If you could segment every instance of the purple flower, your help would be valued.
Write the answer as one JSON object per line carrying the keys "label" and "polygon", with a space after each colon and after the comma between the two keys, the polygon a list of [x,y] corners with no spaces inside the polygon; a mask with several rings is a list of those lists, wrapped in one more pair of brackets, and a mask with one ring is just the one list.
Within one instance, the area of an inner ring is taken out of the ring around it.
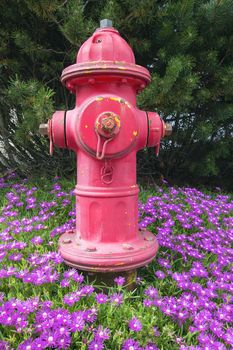
{"label": "purple flower", "polygon": [[109,339],[110,332],[108,328],[103,328],[103,326],[101,325],[99,326],[98,327],[98,328],[94,330],[94,338],[97,340],[104,340]]}
{"label": "purple flower", "polygon": [[64,278],[71,278],[77,274],[78,274],[77,270],[73,268],[74,269],[69,269],[69,270],[64,272],[63,275]]}
{"label": "purple flower", "polygon": [[69,349],[70,347],[71,341],[71,337],[68,335],[64,335],[66,336],[58,336],[56,343],[56,348],[61,349]]}
{"label": "purple flower", "polygon": [[10,344],[8,342],[4,341],[0,341],[0,349],[3,350],[10,350]]}
{"label": "purple flower", "polygon": [[22,343],[20,345],[19,343],[18,350],[33,350],[33,339],[29,338],[31,339],[28,339]]}
{"label": "purple flower", "polygon": [[75,303],[80,300],[80,296],[76,296],[78,295],[74,292],[75,293],[66,294],[63,299],[64,304],[66,304],[70,306],[71,306]]}
{"label": "purple flower", "polygon": [[45,342],[47,347],[52,347],[56,346],[56,334],[53,332],[47,332],[49,333],[45,332],[47,333],[42,333],[41,337],[44,341]]}
{"label": "purple flower", "polygon": [[102,293],[97,293],[95,297],[96,300],[98,304],[102,304],[106,303],[108,299],[107,295],[106,295]]}
{"label": "purple flower", "polygon": [[163,267],[169,269],[171,268],[171,264],[170,264],[169,260],[160,258],[158,260],[158,264],[159,264]]}
{"label": "purple flower", "polygon": [[84,279],[84,276],[77,273],[76,275],[72,276],[72,279],[77,283],[81,283],[79,284],[83,283]]}
{"label": "purple flower", "polygon": [[104,347],[103,341],[101,340],[97,340],[95,339],[91,341],[88,346],[88,350],[102,350]]}
{"label": "purple flower", "polygon": [[123,342],[121,350],[142,350],[139,343],[133,339],[130,338],[128,339]]}
{"label": "purple flower", "polygon": [[81,291],[82,296],[86,296],[91,295],[94,291],[94,287],[91,285],[86,285],[82,287],[80,291]]}
{"label": "purple flower", "polygon": [[96,320],[97,316],[97,309],[95,308],[91,308],[93,309],[86,310],[84,313],[84,319],[85,321],[93,323]]}
{"label": "purple flower", "polygon": [[156,288],[152,287],[148,287],[144,292],[144,294],[148,296],[153,299],[158,297],[158,292]]}
{"label": "purple flower", "polygon": [[71,281],[67,279],[62,279],[64,280],[61,280],[60,284],[62,288],[68,287],[69,286]]}
{"label": "purple flower", "polygon": [[31,240],[32,243],[36,245],[38,245],[43,243],[43,239],[39,236],[34,236]]}
{"label": "purple flower", "polygon": [[8,258],[9,260],[14,261],[21,261],[22,259],[22,254],[18,253],[14,253],[8,256]]}
{"label": "purple flower", "polygon": [[63,277],[67,279],[71,279],[78,283],[82,283],[84,280],[84,276],[79,274],[77,270],[75,269],[71,269],[69,270],[64,272]]}
{"label": "purple flower", "polygon": [[81,331],[82,331],[85,325],[85,313],[81,311],[77,311],[72,314],[72,319],[71,323],[70,328],[72,332]]}
{"label": "purple flower", "polygon": [[140,321],[135,317],[133,317],[128,323],[129,329],[136,332],[140,331],[142,329],[142,325]]}
{"label": "purple flower", "polygon": [[123,286],[125,282],[125,278],[121,276],[120,276],[116,278],[115,277],[114,282],[119,286]]}
{"label": "purple flower", "polygon": [[111,303],[118,305],[122,304],[123,300],[123,294],[119,293],[115,293],[111,295],[110,294],[110,299]]}
{"label": "purple flower", "polygon": [[148,307],[148,308],[152,306],[153,305],[153,301],[149,299],[144,299],[143,301],[143,305],[144,307]]}
{"label": "purple flower", "polygon": [[144,349],[145,350],[158,350],[158,348],[156,344],[152,343],[148,343]]}
{"label": "purple flower", "polygon": [[157,328],[158,327],[153,327],[154,335],[156,337],[157,337],[161,334],[160,333]]}
{"label": "purple flower", "polygon": [[155,272],[155,276],[160,279],[164,279],[166,277],[165,273],[159,270]]}
{"label": "purple flower", "polygon": [[138,276],[137,278],[136,276],[136,284],[139,285],[142,283],[142,278]]}

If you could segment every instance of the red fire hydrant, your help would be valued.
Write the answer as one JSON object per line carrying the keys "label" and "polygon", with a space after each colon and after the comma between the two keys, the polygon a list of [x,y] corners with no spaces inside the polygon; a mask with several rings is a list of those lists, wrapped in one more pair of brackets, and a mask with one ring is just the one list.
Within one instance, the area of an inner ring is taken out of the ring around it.
{"label": "red fire hydrant", "polygon": [[41,133],[49,135],[51,153],[53,144],[58,147],[71,149],[76,152],[78,160],[77,173],[77,184],[75,188],[76,202],[76,232],[67,232],[59,238],[59,250],[66,264],[82,270],[97,272],[114,272],[134,270],[149,263],[155,256],[158,249],[158,245],[155,235],[145,230],[138,230],[138,197],[139,189],[136,183],[136,155],[137,151],[146,147],[154,147],[158,155],[161,137],[171,133],[171,127],[163,122],[157,113],[142,111],[136,107],[136,94],[145,88],[150,81],[150,72],[145,68],[135,64],[135,58],[132,50],[126,41],[122,38],[109,20],[101,20],[100,26],[88,40],[83,44],[78,52],[76,63],[63,70],[61,78],[62,83],[72,92],[76,95],[76,105],[73,110],[63,111],[56,111],[49,123],[40,125]]}

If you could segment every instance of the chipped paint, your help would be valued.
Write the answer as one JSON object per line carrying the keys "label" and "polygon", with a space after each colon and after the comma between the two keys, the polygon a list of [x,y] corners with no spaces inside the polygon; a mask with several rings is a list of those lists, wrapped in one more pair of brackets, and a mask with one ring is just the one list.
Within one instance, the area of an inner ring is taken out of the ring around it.
{"label": "chipped paint", "polygon": [[120,263],[115,263],[114,266],[119,266],[124,265],[124,262],[118,262]]}
{"label": "chipped paint", "polygon": [[133,250],[134,248],[131,244],[125,243],[123,243],[122,246],[123,249],[126,250]]}
{"label": "chipped paint", "polygon": [[76,232],[72,229],[68,230],[65,232],[68,234],[74,234]]}
{"label": "chipped paint", "polygon": [[117,117],[114,118],[118,127],[120,127],[121,123],[119,117],[115,116]]}
{"label": "chipped paint", "polygon": [[89,247],[87,247],[86,250],[88,252],[94,252],[98,249],[97,248],[93,246],[94,247],[91,246]]}
{"label": "chipped paint", "polygon": [[136,136],[138,135],[138,132],[137,131],[133,131],[133,135]]}
{"label": "chipped paint", "polygon": [[120,102],[121,99],[117,97],[109,97],[110,100]]}
{"label": "chipped paint", "polygon": [[63,244],[67,244],[72,243],[72,240],[69,238],[64,238],[62,241]]}
{"label": "chipped paint", "polygon": [[96,101],[102,101],[104,98],[100,96],[98,97],[96,97]]}
{"label": "chipped paint", "polygon": [[85,125],[85,128],[88,128],[88,125]]}
{"label": "chipped paint", "polygon": [[144,240],[149,241],[154,241],[154,238],[150,236],[146,236],[145,235]]}

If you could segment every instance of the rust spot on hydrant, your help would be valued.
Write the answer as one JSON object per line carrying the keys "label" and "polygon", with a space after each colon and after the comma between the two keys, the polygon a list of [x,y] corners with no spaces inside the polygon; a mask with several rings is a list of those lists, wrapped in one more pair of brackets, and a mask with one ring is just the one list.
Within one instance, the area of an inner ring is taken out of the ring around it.
{"label": "rust spot on hydrant", "polygon": [[126,250],[132,250],[135,248],[130,244],[122,244],[123,249]]}
{"label": "rust spot on hydrant", "polygon": [[154,241],[154,238],[151,236],[146,236],[145,235],[144,240],[149,241]]}
{"label": "rust spot on hydrant", "polygon": [[66,233],[71,234],[73,234],[75,231],[72,229],[68,230],[67,229]]}
{"label": "rust spot on hydrant", "polygon": [[97,250],[96,247],[95,247],[89,246],[91,247],[87,247],[86,250],[88,252],[95,252]]}

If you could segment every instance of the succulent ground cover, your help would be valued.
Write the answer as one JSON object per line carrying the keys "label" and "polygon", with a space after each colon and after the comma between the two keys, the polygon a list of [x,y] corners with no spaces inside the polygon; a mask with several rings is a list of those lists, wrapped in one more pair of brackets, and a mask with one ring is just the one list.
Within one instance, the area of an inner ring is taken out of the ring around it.
{"label": "succulent ground cover", "polygon": [[57,251],[58,236],[66,230],[74,227],[75,219],[73,187],[74,183],[57,178],[50,181],[44,178],[36,181],[18,178],[13,172],[0,180],[1,203],[0,226],[0,349],[88,349],[92,350],[109,349],[119,350],[190,349],[220,350],[233,348],[233,254],[232,243],[233,239],[232,196],[221,193],[220,188],[214,193],[206,194],[194,188],[184,188],[164,187],[155,192],[141,192],[139,207],[141,229],[146,228],[157,234],[160,246],[157,257],[149,266],[140,270],[136,281],[137,286],[133,292],[126,291],[123,276],[115,279],[115,286],[103,291],[83,277],[81,272],[65,266]]}

